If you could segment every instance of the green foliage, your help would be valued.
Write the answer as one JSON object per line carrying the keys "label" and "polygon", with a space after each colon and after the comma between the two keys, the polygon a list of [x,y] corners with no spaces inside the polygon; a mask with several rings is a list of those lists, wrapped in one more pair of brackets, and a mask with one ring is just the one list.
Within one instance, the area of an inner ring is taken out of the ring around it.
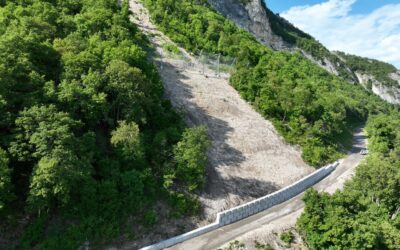
{"label": "green foliage", "polygon": [[205,169],[207,161],[207,156],[206,151],[210,144],[207,133],[206,127],[202,126],[184,130],[184,131],[182,140],[174,147],[174,153],[177,164],[176,176],[179,179],[184,181],[188,188],[190,192],[202,188],[205,182]]}
{"label": "green foliage", "polygon": [[400,153],[398,149],[400,145],[400,130],[399,121],[400,113],[394,110],[388,114],[381,114],[374,116],[370,116],[366,128],[368,136],[369,157],[357,168],[355,176],[345,184],[344,190],[331,195],[325,193],[319,194],[314,190],[308,191],[304,198],[306,206],[305,211],[298,221],[298,225],[310,249],[399,249],[400,231],[400,220],[399,216],[400,210]]}
{"label": "green foliage", "polygon": [[25,161],[32,160],[33,157],[39,159],[51,154],[54,149],[64,149],[73,148],[77,141],[73,133],[73,129],[80,123],[70,118],[68,114],[63,112],[58,112],[54,105],[49,106],[34,106],[29,109],[23,110],[15,121],[16,125],[16,132],[14,141],[11,142],[10,151],[17,160]]}
{"label": "green foliage", "polygon": [[[200,205],[193,192],[203,187],[208,141],[204,127],[185,130],[182,120],[171,108],[171,104],[163,99],[163,87],[155,67],[147,61],[147,40],[129,20],[129,9],[126,0],[119,6],[115,0],[53,1],[28,0],[0,2],[0,146],[10,153],[9,157],[0,150],[0,207],[11,207],[10,186],[15,187],[19,204],[27,203],[27,207],[15,207],[32,220],[15,249],[76,249],[88,238],[95,246],[121,234],[121,226],[128,215],[139,216],[159,198],[164,198],[173,208],[176,216],[192,215],[199,211]],[[399,219],[397,215],[398,202],[399,150],[398,114],[381,101],[364,93],[360,87],[352,86],[326,73],[297,54],[276,53],[259,44],[252,36],[212,10],[205,1],[189,1],[145,0],[156,23],[175,41],[191,51],[203,50],[238,58],[237,71],[232,78],[232,84],[259,112],[272,121],[288,141],[302,145],[304,159],[319,166],[340,156],[340,137],[353,122],[366,119],[368,115],[383,112],[385,117],[371,116],[367,128],[374,156],[356,172],[361,177],[347,188],[331,207],[333,212],[326,213],[323,205],[330,202],[327,195],[315,195],[309,200],[319,203],[319,208],[308,204],[306,210],[327,215],[328,224],[319,217],[307,216],[303,220],[310,244],[320,249],[342,243],[336,239],[343,236],[343,248],[361,248],[365,246],[384,246],[395,249],[398,244]],[[308,41],[298,40],[317,53],[326,53]],[[148,214],[145,223],[154,221],[154,215]],[[329,231],[321,243],[318,238],[324,231]]]}
{"label": "green foliage", "polygon": [[126,199],[125,204],[128,208],[134,209],[134,208],[138,209],[142,207],[145,193],[146,177],[148,177],[145,172],[140,172],[136,170],[132,170],[121,173],[120,179],[121,177],[121,183],[119,187],[120,191],[125,194]]}
{"label": "green foliage", "polygon": [[[289,142],[301,145],[303,149],[303,158],[312,165],[317,166],[325,164],[340,157],[340,149],[343,143],[339,140],[356,119],[362,120],[368,113],[367,107],[373,109],[376,104],[377,100],[366,95],[360,88],[352,86],[329,75],[318,67],[307,61],[297,54],[277,53],[263,55],[255,69],[240,69],[232,76],[231,81],[234,87],[239,90],[242,96],[254,105],[259,112],[273,121],[275,125]],[[353,98],[354,94],[363,98],[357,101]]]}
{"label": "green foliage", "polygon": [[190,195],[186,195],[182,193],[175,192],[171,192],[169,196],[169,202],[170,204],[173,208],[173,215],[178,218],[183,216],[186,215],[194,215],[198,213],[200,209],[200,204],[199,202],[194,196]]}
{"label": "green foliage", "polygon": [[149,0],[145,0],[146,7],[150,10],[151,15],[155,23],[159,25],[160,29],[168,34],[170,38],[190,51],[196,52],[202,49],[209,52],[221,52],[227,55],[236,56],[239,51],[245,54],[249,45],[247,41],[256,41],[253,37],[245,32],[236,28],[234,24],[212,10],[210,8],[206,1],[183,1]]}
{"label": "green foliage", "polygon": [[88,178],[90,178],[90,165],[86,162],[81,160],[72,152],[62,149],[56,149],[51,154],[40,159],[32,174],[28,199],[28,203],[34,211],[40,211],[47,208],[56,207],[56,205],[63,206],[67,206],[76,187],[84,185]]}
{"label": "green foliage", "polygon": [[294,239],[294,236],[292,232],[290,231],[286,232],[282,232],[280,235],[280,239],[287,245],[285,246],[289,248]]}
{"label": "green foliage", "polygon": [[312,37],[305,33],[283,18],[280,17],[279,14],[275,14],[263,3],[272,29],[274,33],[278,35],[286,42],[299,48],[303,51],[311,55],[314,59],[318,60],[321,64],[325,65],[325,60],[329,60],[335,67],[338,72],[339,76],[346,80],[354,81],[355,77],[354,74],[347,69],[348,65],[342,61],[339,57],[333,54],[320,43]]}
{"label": "green foliage", "polygon": [[[179,215],[193,214],[199,211],[198,201],[191,192],[202,184],[206,157],[206,145],[199,132],[184,132],[183,120],[172,108],[171,104],[163,98],[163,86],[156,69],[149,61],[147,40],[129,20],[130,13],[127,1],[118,2],[113,0],[55,1],[26,0],[1,2],[0,7],[0,147],[6,149],[10,156],[0,150],[0,206],[5,214],[4,218],[11,218],[14,214],[32,218],[16,244],[15,249],[77,249],[87,238],[93,247],[121,234],[128,216],[134,217],[141,216],[155,201],[162,199],[176,207]],[[164,186],[164,176],[174,176],[171,180],[179,189]],[[150,212],[143,223],[152,225],[157,219]],[[175,145],[182,139],[181,145],[188,146],[188,152]],[[16,202],[12,202],[11,187],[15,188]],[[200,181],[187,178],[192,172]]]}
{"label": "green foliage", "polygon": [[146,212],[144,216],[144,224],[148,226],[154,225],[156,224],[158,219],[156,211],[152,210],[150,210]]}
{"label": "green foliage", "polygon": [[9,164],[9,160],[7,156],[5,151],[0,148],[0,214],[4,208],[9,201],[13,197],[11,193],[11,182]]}
{"label": "green foliage", "polygon": [[246,247],[244,243],[237,240],[230,242],[229,243],[228,247],[227,247],[221,250],[244,250]]}
{"label": "green foliage", "polygon": [[[190,51],[196,52],[201,50],[237,58],[237,68],[231,79],[231,83],[245,100],[249,102],[265,117],[271,120],[288,142],[299,144],[302,149],[304,159],[312,165],[319,166],[339,158],[348,146],[350,140],[349,132],[355,124],[368,121],[367,127],[371,157],[358,168],[355,179],[347,184],[344,190],[331,196],[310,190],[305,197],[306,208],[298,223],[310,249],[398,249],[399,211],[399,174],[400,164],[398,111],[386,103],[368,93],[361,87],[348,84],[347,80],[356,78],[339,57],[331,53],[319,43],[284,20],[268,12],[274,32],[282,36],[285,41],[300,48],[321,62],[327,59],[337,65],[340,78],[329,74],[297,53],[275,52],[264,47],[251,36],[211,9],[205,1],[194,1],[143,0],[150,12],[154,22],[173,40]],[[173,188],[176,172],[168,171],[164,177],[164,186]]]}
{"label": "green foliage", "polygon": [[43,235],[46,225],[48,221],[48,217],[49,216],[45,215],[36,220],[27,227],[23,236],[20,241],[19,245],[21,249],[30,249],[36,244],[42,240]]}
{"label": "green foliage", "polygon": [[111,143],[113,146],[120,147],[122,151],[122,155],[129,160],[129,158],[133,157],[137,157],[140,153],[140,145],[139,128],[137,124],[133,122],[131,123],[127,123],[124,121],[119,122],[119,127],[115,130],[111,132]]}
{"label": "green foliage", "polygon": [[371,117],[366,127],[366,131],[368,135],[369,139],[369,143],[368,148],[373,152],[377,152],[384,155],[394,150],[398,150],[397,145],[399,145],[400,136],[399,134],[400,120],[398,120],[399,114],[393,111],[391,115],[383,114],[376,115]]}
{"label": "green foliage", "polygon": [[263,244],[256,240],[255,239],[254,244],[255,249],[260,250],[273,250],[273,248],[268,244]]}
{"label": "green foliage", "polygon": [[171,43],[165,43],[163,46],[163,48],[164,50],[174,54],[179,55],[180,53],[180,52],[179,48],[175,45]]}

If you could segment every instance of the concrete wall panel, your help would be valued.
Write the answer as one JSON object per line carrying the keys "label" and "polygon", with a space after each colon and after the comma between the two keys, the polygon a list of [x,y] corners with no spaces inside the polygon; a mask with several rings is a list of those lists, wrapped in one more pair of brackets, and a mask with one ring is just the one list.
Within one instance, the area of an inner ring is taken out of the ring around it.
{"label": "concrete wall panel", "polygon": [[233,223],[258,213],[283,202],[292,198],[301,193],[318,182],[332,172],[340,164],[336,161],[335,163],[319,169],[291,185],[280,190],[250,202],[222,212],[218,213],[215,223],[194,230],[189,232],[169,239],[147,247],[142,248],[141,250],[158,250],[169,247],[206,233],[217,229],[220,227]]}

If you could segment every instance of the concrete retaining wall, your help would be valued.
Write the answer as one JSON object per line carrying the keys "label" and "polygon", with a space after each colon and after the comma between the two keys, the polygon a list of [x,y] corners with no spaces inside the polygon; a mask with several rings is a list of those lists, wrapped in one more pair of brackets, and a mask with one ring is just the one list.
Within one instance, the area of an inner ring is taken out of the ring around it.
{"label": "concrete retaining wall", "polygon": [[291,185],[277,191],[266,196],[262,197],[250,202],[230,209],[222,212],[218,213],[218,217],[220,226],[224,226],[258,213],[281,203],[288,200],[301,193],[318,182],[333,171],[337,167],[338,163],[334,163],[320,169],[305,177]]}
{"label": "concrete retaining wall", "polygon": [[214,230],[218,228],[235,222],[265,210],[288,200],[301,193],[321,180],[335,170],[339,163],[335,161],[335,163],[319,169],[289,186],[286,187],[275,192],[250,202],[230,209],[217,214],[216,222],[212,224],[194,230],[147,247],[142,248],[141,250],[157,250],[166,248],[206,233]]}

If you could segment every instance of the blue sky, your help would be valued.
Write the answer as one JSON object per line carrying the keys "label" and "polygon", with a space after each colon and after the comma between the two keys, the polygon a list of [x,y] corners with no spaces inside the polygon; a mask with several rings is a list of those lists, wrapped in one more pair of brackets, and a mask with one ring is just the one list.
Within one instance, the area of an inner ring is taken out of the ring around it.
{"label": "blue sky", "polygon": [[[295,6],[308,5],[312,5],[320,3],[327,2],[322,0],[285,0],[287,1],[279,0],[266,0],[270,9],[277,13],[283,12]],[[400,2],[397,0],[359,0],[354,4],[350,14],[363,14],[368,13],[380,7],[389,4],[394,4]]]}
{"label": "blue sky", "polygon": [[268,6],[271,10],[280,14],[298,27],[316,38],[331,50],[338,50],[362,56],[374,58],[394,64],[398,68],[400,68],[400,0],[266,0]]}

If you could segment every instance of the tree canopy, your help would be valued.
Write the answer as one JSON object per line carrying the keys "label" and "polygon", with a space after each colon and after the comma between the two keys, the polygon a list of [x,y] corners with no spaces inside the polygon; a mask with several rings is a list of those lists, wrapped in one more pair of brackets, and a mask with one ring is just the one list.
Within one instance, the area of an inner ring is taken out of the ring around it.
{"label": "tree canopy", "polygon": [[304,198],[306,207],[298,222],[299,229],[305,238],[310,249],[399,249],[400,245],[400,148],[400,115],[397,111],[389,115],[381,114],[370,117],[366,128],[369,140],[368,144],[370,156],[357,168],[355,176],[346,183],[343,191],[339,191],[331,195],[325,193],[319,194],[313,190],[307,192]]}
{"label": "tree canopy", "polygon": [[[0,214],[7,224],[19,217],[28,216],[29,220],[18,240],[14,244],[17,249],[77,249],[85,239],[90,239],[94,246],[120,234],[128,215],[145,224],[146,211],[151,210],[155,202],[162,200],[177,211],[173,216],[180,216],[198,211],[194,191],[204,183],[204,169],[207,158],[207,133],[203,128],[186,130],[182,119],[163,98],[163,87],[156,68],[149,59],[147,39],[129,19],[131,14],[126,1],[102,0],[75,0],[61,1],[21,0],[7,1],[0,3],[0,195]],[[164,185],[167,176],[175,176],[169,179],[170,185]]]}

